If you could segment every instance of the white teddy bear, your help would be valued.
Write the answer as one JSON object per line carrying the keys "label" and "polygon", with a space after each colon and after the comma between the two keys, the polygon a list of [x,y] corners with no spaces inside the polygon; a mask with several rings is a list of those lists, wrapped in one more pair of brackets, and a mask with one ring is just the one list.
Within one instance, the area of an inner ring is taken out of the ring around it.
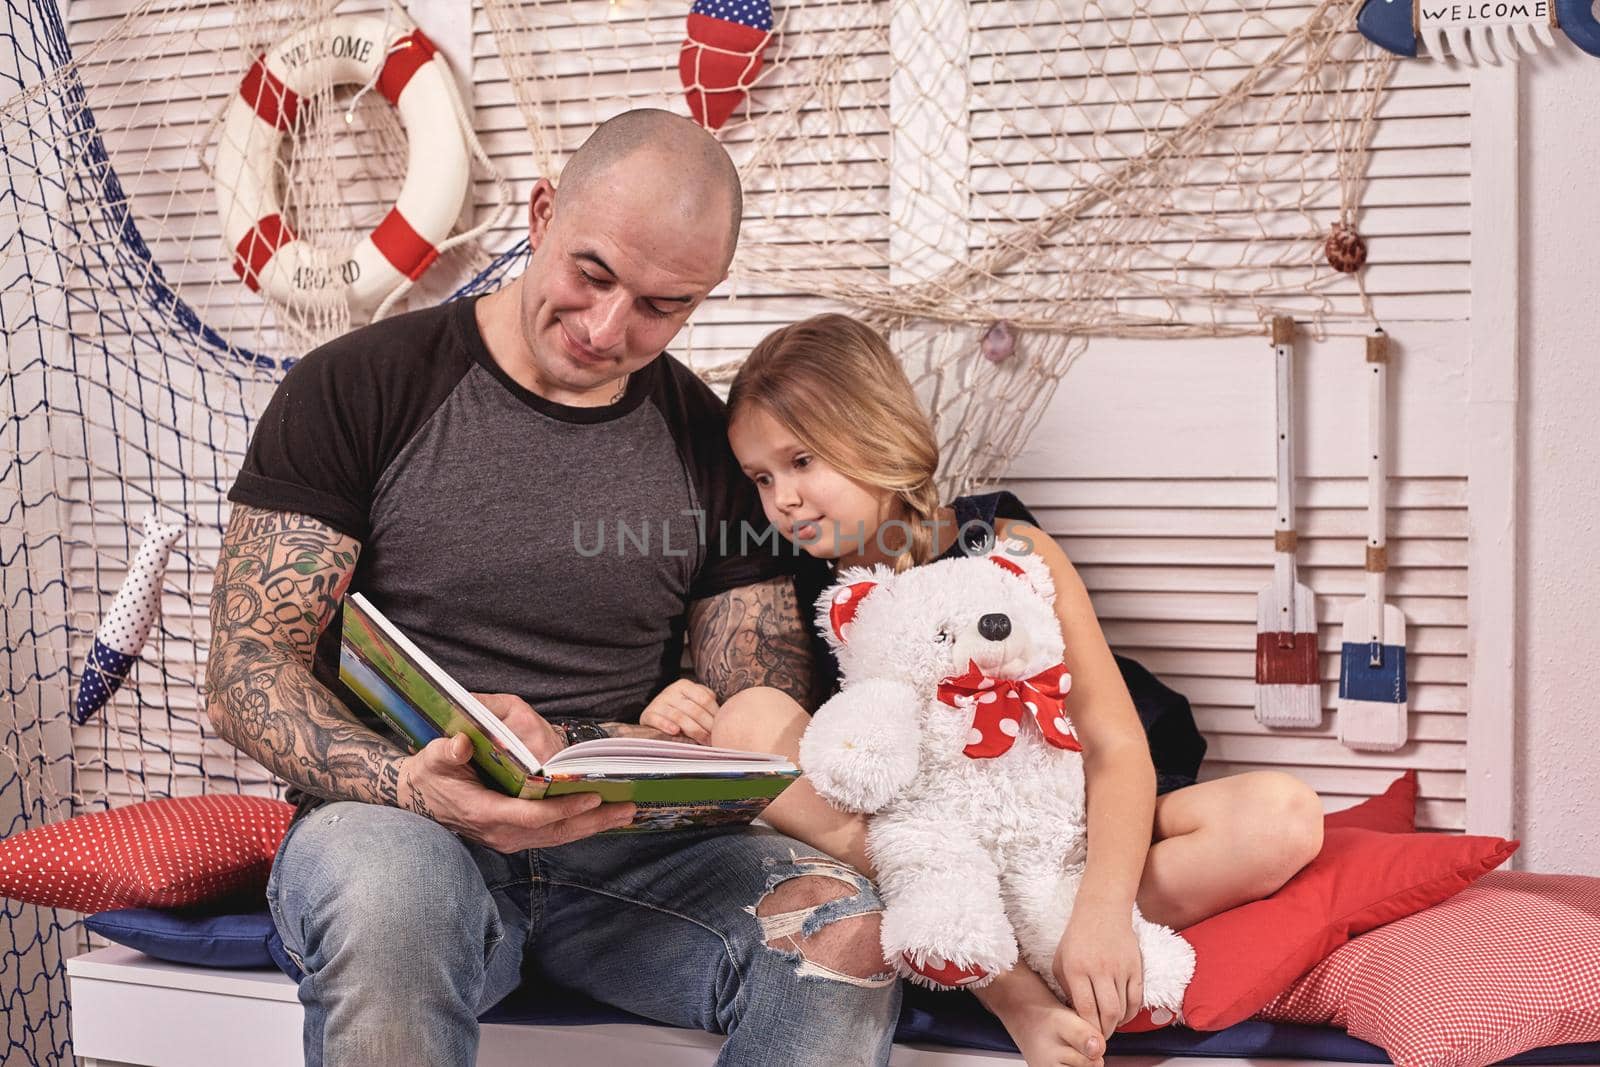
{"label": "white teddy bear", "polygon": [[[847,569],[819,602],[818,623],[839,658],[845,688],[817,711],[801,741],[800,764],[819,793],[839,809],[870,814],[866,843],[885,905],[881,929],[884,954],[905,977],[930,987],[981,986],[1022,959],[1066,999],[1053,974],[1053,959],[1073,906],[1086,859],[1085,796],[1081,747],[1062,706],[1070,684],[1048,566],[1039,558],[1006,543],[985,555],[936,562],[897,574],[884,567]],[[1143,958],[1145,1005],[1177,1015],[1194,966],[1193,949],[1169,928],[1146,922],[1135,908],[1132,920]]]}

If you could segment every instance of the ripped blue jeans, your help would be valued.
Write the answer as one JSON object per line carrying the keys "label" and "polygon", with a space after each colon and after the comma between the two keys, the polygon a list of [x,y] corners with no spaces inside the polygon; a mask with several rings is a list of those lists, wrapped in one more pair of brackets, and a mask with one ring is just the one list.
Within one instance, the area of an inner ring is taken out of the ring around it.
{"label": "ripped blue jeans", "polygon": [[321,807],[295,824],[280,850],[268,888],[268,902],[286,947],[306,971],[298,992],[305,1009],[306,1067],[409,1063],[469,1066],[476,1056],[479,1016],[518,986],[524,969],[650,1019],[727,1034],[718,1064],[792,1067],[887,1064],[899,1006],[900,988],[883,966],[878,940],[881,906],[870,884],[854,872],[767,828],[598,837],[551,849],[503,854],[466,841],[428,820],[397,809],[341,802]]}

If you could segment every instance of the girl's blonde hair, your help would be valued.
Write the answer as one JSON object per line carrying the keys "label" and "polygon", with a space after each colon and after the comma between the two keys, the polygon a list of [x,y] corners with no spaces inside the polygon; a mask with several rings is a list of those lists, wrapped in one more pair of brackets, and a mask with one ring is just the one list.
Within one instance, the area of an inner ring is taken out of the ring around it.
{"label": "girl's blonde hair", "polygon": [[752,406],[763,409],[827,464],[858,483],[892,492],[903,507],[910,532],[907,547],[894,562],[897,573],[932,559],[936,548],[934,523],[940,504],[934,479],[939,453],[933,430],[903,369],[882,336],[870,326],[842,314],[822,314],[779,329],[765,337],[750,354],[731,386],[728,403],[730,421]]}

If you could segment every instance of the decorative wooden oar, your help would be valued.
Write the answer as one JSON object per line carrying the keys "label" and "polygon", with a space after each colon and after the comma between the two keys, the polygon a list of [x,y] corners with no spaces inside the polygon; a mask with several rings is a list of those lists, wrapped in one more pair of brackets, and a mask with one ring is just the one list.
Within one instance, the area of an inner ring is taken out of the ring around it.
{"label": "decorative wooden oar", "polygon": [[1405,618],[1398,608],[1386,603],[1386,476],[1385,427],[1389,350],[1388,337],[1380,330],[1366,341],[1366,357],[1369,373],[1369,536],[1366,551],[1366,597],[1348,608],[1344,619],[1338,705],[1339,739],[1352,749],[1390,751],[1400,748],[1408,738],[1407,693],[1405,658]]}
{"label": "decorative wooden oar", "polygon": [[1286,317],[1276,317],[1271,324],[1276,368],[1276,413],[1277,505],[1274,535],[1274,582],[1258,594],[1256,654],[1256,719],[1265,725],[1276,727],[1314,727],[1320,725],[1322,716],[1314,597],[1310,589],[1298,581],[1296,561],[1297,540],[1293,493],[1295,480],[1293,410],[1294,321]]}

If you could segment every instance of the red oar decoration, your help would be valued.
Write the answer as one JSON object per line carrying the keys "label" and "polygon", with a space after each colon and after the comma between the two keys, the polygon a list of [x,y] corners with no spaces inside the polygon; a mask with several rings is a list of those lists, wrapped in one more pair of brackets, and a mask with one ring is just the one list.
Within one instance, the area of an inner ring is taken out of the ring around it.
{"label": "red oar decoration", "polygon": [[1256,718],[1268,727],[1315,727],[1321,724],[1322,714],[1315,603],[1311,590],[1299,581],[1296,563],[1297,536],[1294,503],[1295,471],[1293,414],[1294,322],[1286,317],[1275,317],[1271,325],[1276,367],[1276,441],[1277,501],[1274,540],[1274,575],[1272,584],[1258,594],[1258,624],[1256,648]]}
{"label": "red oar decoration", "polygon": [[695,0],[688,18],[686,38],[680,51],[679,71],[693,119],[707,129],[719,129],[741,102],[762,67],[765,51],[772,36],[773,13],[769,0]]}

